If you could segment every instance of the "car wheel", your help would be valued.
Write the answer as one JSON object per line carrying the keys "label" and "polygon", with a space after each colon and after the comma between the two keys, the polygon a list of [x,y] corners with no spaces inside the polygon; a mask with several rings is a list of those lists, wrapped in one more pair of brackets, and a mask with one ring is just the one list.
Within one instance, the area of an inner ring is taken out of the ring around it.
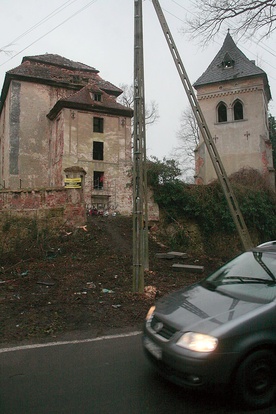
{"label": "car wheel", "polygon": [[253,353],[246,358],[241,364],[237,372],[235,383],[235,389],[238,399],[242,404],[252,408],[260,408],[271,405],[273,403],[276,393],[276,357],[274,353],[268,350],[261,350]]}

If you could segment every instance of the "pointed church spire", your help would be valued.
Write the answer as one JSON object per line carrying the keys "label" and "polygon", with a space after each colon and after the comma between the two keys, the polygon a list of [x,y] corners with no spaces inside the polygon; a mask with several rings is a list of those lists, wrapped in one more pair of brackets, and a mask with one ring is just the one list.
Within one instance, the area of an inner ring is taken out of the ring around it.
{"label": "pointed church spire", "polygon": [[221,48],[206,70],[198,79],[194,84],[195,89],[201,86],[213,83],[222,82],[236,79],[260,76],[264,79],[267,96],[268,100],[272,99],[266,73],[262,69],[255,65],[255,63],[247,58],[242,51],[238,48],[230,34],[229,28]]}

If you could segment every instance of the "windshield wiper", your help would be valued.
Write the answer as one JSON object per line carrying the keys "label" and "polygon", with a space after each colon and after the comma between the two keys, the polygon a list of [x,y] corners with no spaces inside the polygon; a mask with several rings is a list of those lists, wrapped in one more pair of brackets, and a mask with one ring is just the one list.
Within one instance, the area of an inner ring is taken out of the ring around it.
{"label": "windshield wiper", "polygon": [[237,280],[241,282],[242,283],[244,283],[244,279],[243,281],[244,278],[240,276],[228,276],[230,277],[225,277],[220,281],[223,282],[225,280]]}
{"label": "windshield wiper", "polygon": [[241,283],[253,283],[270,284],[274,284],[275,282],[268,279],[256,278],[252,277],[234,276],[228,276],[230,277],[226,277],[222,280],[220,281],[222,282],[226,280],[236,280],[240,282]]}
{"label": "windshield wiper", "polygon": [[253,255],[255,259],[265,271],[271,278],[275,283],[275,279],[276,280],[274,275],[271,271],[266,265],[263,261],[262,258],[262,252],[257,252],[253,251]]}

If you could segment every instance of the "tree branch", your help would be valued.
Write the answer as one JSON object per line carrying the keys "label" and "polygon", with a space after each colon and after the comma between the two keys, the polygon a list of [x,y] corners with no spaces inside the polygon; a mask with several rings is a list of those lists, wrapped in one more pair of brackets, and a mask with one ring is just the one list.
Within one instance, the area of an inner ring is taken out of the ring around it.
{"label": "tree branch", "polygon": [[203,39],[201,43],[206,44],[210,42],[227,22],[233,24],[232,33],[252,37],[257,31],[260,39],[269,36],[275,30],[276,12],[276,0],[207,0],[196,0],[195,5],[196,9],[195,18],[186,20],[187,24],[187,29],[182,31],[190,34],[192,38],[200,37]]}

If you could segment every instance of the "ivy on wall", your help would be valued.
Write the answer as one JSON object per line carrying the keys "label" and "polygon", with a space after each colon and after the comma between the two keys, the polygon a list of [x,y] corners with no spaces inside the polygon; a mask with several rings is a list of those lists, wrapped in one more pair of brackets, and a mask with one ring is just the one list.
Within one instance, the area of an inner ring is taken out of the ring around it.
{"label": "ivy on wall", "polygon": [[[208,185],[196,185],[186,184],[179,178],[180,172],[175,161],[164,159],[161,161],[154,159],[148,166],[148,184],[152,187],[155,201],[163,211],[168,222],[181,220],[183,218],[196,220],[205,236],[218,232],[218,231],[230,234],[234,233],[236,229],[220,184],[216,181]],[[276,239],[276,196],[274,192],[270,190],[264,179],[258,171],[250,169],[242,170],[230,177],[231,182],[247,227],[257,233],[260,242],[269,240]]]}

